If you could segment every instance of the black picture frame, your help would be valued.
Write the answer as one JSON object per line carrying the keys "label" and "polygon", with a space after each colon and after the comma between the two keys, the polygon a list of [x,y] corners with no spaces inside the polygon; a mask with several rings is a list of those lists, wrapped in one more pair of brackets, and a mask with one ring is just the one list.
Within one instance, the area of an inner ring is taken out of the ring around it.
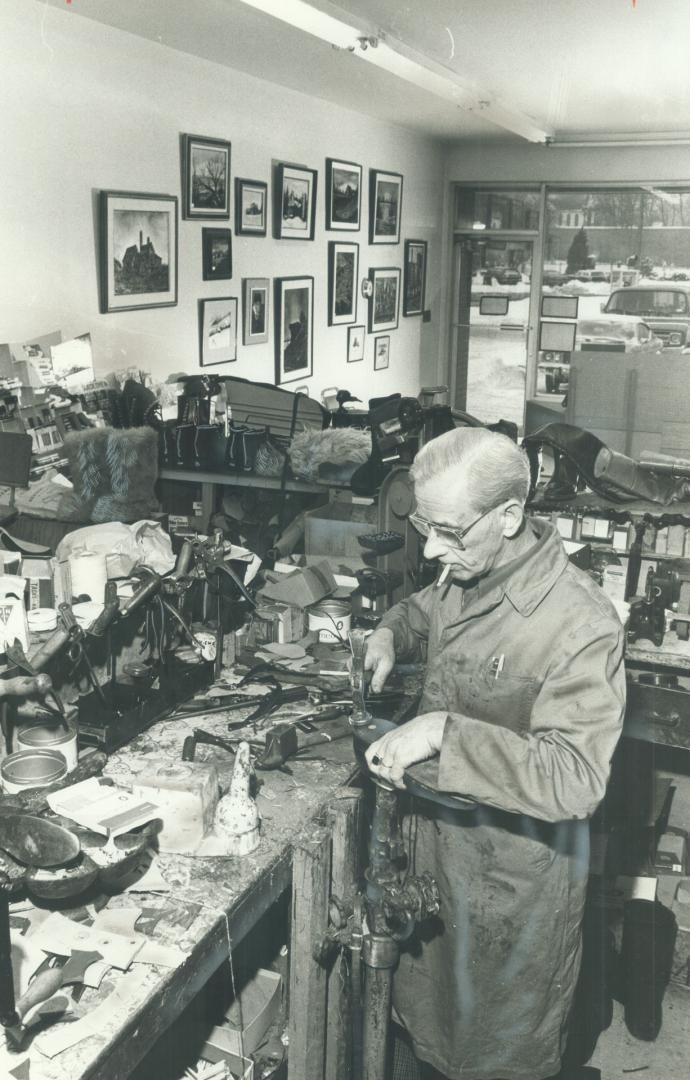
{"label": "black picture frame", "polygon": [[[275,384],[279,385],[311,377],[313,373],[313,329],[314,277],[303,275],[274,279],[275,364]],[[292,350],[293,355],[287,355]]]}
{"label": "black picture frame", "polygon": [[401,219],[402,214],[403,174],[370,168],[369,173],[369,244],[396,244],[400,242]]}
{"label": "black picture frame", "polygon": [[398,329],[400,298],[401,271],[399,267],[380,267],[370,268],[369,277],[371,284],[370,294],[368,298],[369,307],[368,312],[368,333],[373,334]]}
{"label": "black picture frame", "polygon": [[236,297],[214,297],[199,300],[199,367],[215,366],[237,360],[237,319],[238,303]]}
{"label": "black picture frame", "polygon": [[351,241],[330,241],[328,249],[328,326],[356,323],[357,315],[358,283],[359,279],[359,244]]}
{"label": "black picture frame", "polygon": [[281,162],[275,166],[273,224],[274,238],[307,241],[314,240],[318,174],[317,170],[302,166]]}
{"label": "black picture frame", "polygon": [[178,196],[135,192],[101,191],[99,195],[99,304],[101,314],[177,305],[178,292]]}
{"label": "black picture frame", "polygon": [[244,278],[243,283],[243,342],[245,346],[268,342],[270,313],[269,309],[270,283],[269,278]]}
{"label": "black picture frame", "polygon": [[261,181],[237,177],[235,181],[235,235],[265,237],[267,233],[268,211],[268,183]]}
{"label": "black picture frame", "polygon": [[183,133],[182,138],[182,168],[183,184],[182,215],[185,220],[202,219],[230,220],[230,206],[231,143],[225,140]]}
{"label": "black picture frame", "polygon": [[390,334],[375,336],[374,343],[374,371],[384,370],[389,367],[390,357]]}
{"label": "black picture frame", "polygon": [[327,230],[352,232],[361,230],[361,210],[363,169],[361,164],[334,158],[326,158],[326,171],[325,226]]}
{"label": "black picture frame", "polygon": [[364,360],[365,335],[365,328],[364,324],[348,325],[347,340],[347,362],[352,363],[359,362]]}
{"label": "black picture frame", "polygon": [[207,281],[228,280],[232,278],[232,234],[230,229],[204,227],[202,231],[202,280]]}
{"label": "black picture frame", "polygon": [[424,309],[426,285],[426,277],[428,246],[427,242],[422,240],[406,239],[404,247],[403,304],[403,316],[422,316]]}

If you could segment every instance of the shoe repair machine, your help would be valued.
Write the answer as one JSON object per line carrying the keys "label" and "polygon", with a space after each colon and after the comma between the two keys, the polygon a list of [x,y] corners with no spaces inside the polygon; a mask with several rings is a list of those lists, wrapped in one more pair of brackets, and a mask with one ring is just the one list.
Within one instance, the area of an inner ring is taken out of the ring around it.
{"label": "shoe repair machine", "polygon": [[[355,1008],[354,1075],[360,1080],[386,1080],[387,1071],[393,973],[399,959],[401,943],[410,937],[417,924],[439,912],[439,895],[435,881],[427,872],[415,877],[404,872],[405,857],[397,789],[379,778],[373,778],[375,801],[368,846],[368,866],[365,872],[363,889],[349,908],[336,897],[332,897],[331,912],[332,927],[316,951],[317,959],[325,963],[336,949],[348,949],[352,960],[351,967],[355,1002],[361,1001],[361,1008]],[[353,710],[351,718],[356,753],[361,766],[366,771],[365,750],[394,725],[390,721],[377,719],[367,712],[366,677],[364,669],[365,633],[357,629],[351,633]],[[412,767],[405,775],[406,793],[460,811],[471,811],[477,806],[472,800],[438,791],[435,783],[433,763],[426,762]]]}
{"label": "shoe repair machine", "polygon": [[[205,540],[184,541],[173,572],[164,576],[142,569],[136,591],[120,606],[114,582],[107,582],[103,612],[86,631],[78,625],[68,604],[60,604],[57,629],[29,660],[17,641],[5,651],[12,669],[33,677],[46,678],[39,673],[64,649],[75,670],[83,665],[91,689],[79,697],[79,744],[109,751],[117,749],[211,683],[220,674],[224,638],[239,605],[254,607],[254,601],[227,560],[223,536],[218,534]],[[124,664],[122,676],[118,678],[113,630],[115,623],[145,614],[144,658]],[[105,636],[111,677],[100,684],[88,652]],[[7,749],[11,750],[12,719],[5,699],[1,721]],[[48,678],[46,685],[58,705],[56,719],[64,723],[65,711]],[[201,637],[192,625],[195,615],[208,632]]]}

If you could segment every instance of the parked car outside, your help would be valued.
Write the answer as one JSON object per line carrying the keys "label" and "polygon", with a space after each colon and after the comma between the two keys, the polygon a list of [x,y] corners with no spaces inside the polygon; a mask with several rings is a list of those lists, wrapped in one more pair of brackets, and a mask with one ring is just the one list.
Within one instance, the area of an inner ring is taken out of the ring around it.
{"label": "parked car outside", "polygon": [[569,279],[569,275],[556,270],[551,270],[543,269],[542,282],[543,286],[552,287],[560,286],[566,283]]}
{"label": "parked car outside", "polygon": [[[603,314],[599,317],[578,319],[575,341],[575,350],[590,352],[605,352],[648,353],[653,356],[661,353],[664,347],[663,341],[655,334],[646,322],[632,317]],[[568,384],[571,353],[545,351],[540,354],[538,368],[544,371],[546,393],[558,393]]]}
{"label": "parked car outside", "polygon": [[690,342],[690,284],[656,281],[615,289],[602,309],[603,313],[633,316],[643,320],[662,341],[665,347],[681,348]]}
{"label": "parked car outside", "polygon": [[501,285],[515,285],[520,283],[522,279],[520,272],[513,268],[500,266],[487,268],[483,271],[484,283],[490,285],[495,281]]}

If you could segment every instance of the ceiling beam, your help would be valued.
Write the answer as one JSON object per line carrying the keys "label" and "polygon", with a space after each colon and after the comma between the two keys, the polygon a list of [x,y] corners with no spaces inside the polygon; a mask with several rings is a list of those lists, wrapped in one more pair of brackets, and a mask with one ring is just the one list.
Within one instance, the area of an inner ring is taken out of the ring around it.
{"label": "ceiling beam", "polygon": [[541,127],[529,116],[511,108],[472,81],[463,78],[451,69],[381,31],[353,26],[351,15],[327,0],[318,0],[318,7],[303,0],[240,0],[245,4],[292,26],[381,69],[509,132],[533,143],[546,143],[553,135],[552,131]]}

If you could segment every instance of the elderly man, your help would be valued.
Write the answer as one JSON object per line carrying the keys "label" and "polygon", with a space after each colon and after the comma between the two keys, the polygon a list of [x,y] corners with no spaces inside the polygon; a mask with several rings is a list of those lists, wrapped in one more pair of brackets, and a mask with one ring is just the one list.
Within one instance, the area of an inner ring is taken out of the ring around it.
{"label": "elderly man", "polygon": [[482,429],[456,429],[426,444],[411,468],[417,506],[409,520],[426,539],[424,555],[441,563],[439,580],[392,608],[369,639],[366,660],[374,692],[381,689],[397,658],[409,658],[426,643],[428,661],[420,715],[378,740],[366,753],[372,772],[400,787],[406,767],[438,754],[438,788],[474,797],[478,805],[473,812],[444,809],[422,800],[410,806],[406,824],[412,872],[431,871],[439,886],[442,910],[435,924],[425,925],[404,951],[394,982],[394,1009],[412,1041],[419,1075],[465,1080],[541,1080],[558,1073],[580,960],[580,932],[588,870],[588,819],[602,799],[624,712],[623,629],[607,597],[591,578],[570,564],[558,534],[549,524],[524,517],[530,475],[524,454],[507,438]]}

